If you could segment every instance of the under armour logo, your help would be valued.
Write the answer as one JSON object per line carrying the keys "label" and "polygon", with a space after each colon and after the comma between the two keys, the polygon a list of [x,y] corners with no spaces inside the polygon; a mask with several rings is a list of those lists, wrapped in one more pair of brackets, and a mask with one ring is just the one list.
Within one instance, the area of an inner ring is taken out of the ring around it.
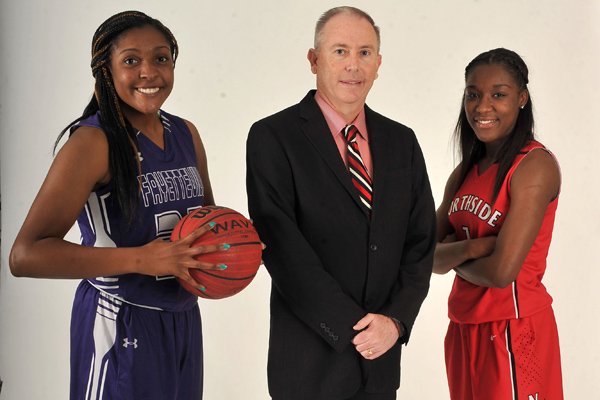
{"label": "under armour logo", "polygon": [[141,152],[138,152],[138,157],[140,162],[144,160],[144,159]]}
{"label": "under armour logo", "polygon": [[497,335],[490,335],[490,341],[494,341],[494,340],[496,336]]}
{"label": "under armour logo", "polygon": [[128,338],[124,338],[123,341],[123,347],[128,348],[128,346],[132,345],[135,350],[138,347],[137,340],[138,342],[137,338],[134,338],[133,341],[129,341]]}

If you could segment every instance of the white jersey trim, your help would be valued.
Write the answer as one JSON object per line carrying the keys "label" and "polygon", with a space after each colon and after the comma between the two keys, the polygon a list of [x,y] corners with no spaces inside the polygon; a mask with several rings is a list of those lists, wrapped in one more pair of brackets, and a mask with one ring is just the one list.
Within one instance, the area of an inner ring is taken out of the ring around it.
{"label": "white jersey trim", "polygon": [[117,300],[134,306],[143,308],[148,309],[160,311],[165,311],[162,308],[139,304],[128,301],[123,298],[119,296],[117,296],[102,289],[106,288],[107,287],[97,285],[92,282],[91,280],[87,280],[93,287],[112,298]]}

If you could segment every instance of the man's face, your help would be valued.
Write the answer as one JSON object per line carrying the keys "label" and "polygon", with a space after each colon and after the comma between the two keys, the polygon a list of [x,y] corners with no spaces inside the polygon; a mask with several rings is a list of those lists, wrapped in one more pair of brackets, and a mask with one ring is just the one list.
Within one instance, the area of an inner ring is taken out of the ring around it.
{"label": "man's face", "polygon": [[317,77],[317,89],[322,97],[335,109],[341,113],[359,108],[364,105],[368,93],[378,75],[378,69],[381,63],[377,35],[371,24],[364,18],[350,14],[338,14],[330,19],[323,28],[317,42],[317,48],[309,50],[308,56],[311,66],[311,70]]}

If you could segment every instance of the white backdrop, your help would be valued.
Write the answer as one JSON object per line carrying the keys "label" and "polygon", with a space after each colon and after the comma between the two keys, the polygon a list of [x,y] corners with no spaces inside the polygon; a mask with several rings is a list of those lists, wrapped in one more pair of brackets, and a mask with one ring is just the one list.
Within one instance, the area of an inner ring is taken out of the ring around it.
{"label": "white backdrop", "polygon": [[[92,35],[99,24],[114,12],[136,8],[162,20],[175,33],[182,51],[177,65],[175,89],[164,108],[193,121],[201,132],[208,154],[210,173],[217,202],[247,214],[245,188],[245,137],[252,122],[299,101],[315,83],[305,56],[312,43],[314,23],[321,13],[339,2],[316,0],[193,1],[123,0],[88,1],[62,0],[59,6],[45,0],[0,0],[0,101],[2,224],[0,283],[0,377],[4,382],[0,400],[67,399],[70,308],[76,282],[12,278],[8,268],[8,251],[52,160],[51,148],[58,132],[82,111],[92,92],[89,51]],[[480,52],[500,46],[518,51],[529,65],[538,137],[555,152],[562,166],[563,186],[545,283],[553,296],[561,340],[566,398],[595,398],[600,391],[599,301],[597,296],[600,271],[594,248],[600,239],[600,216],[597,206],[600,138],[595,120],[600,104],[600,1],[442,0],[348,1],[370,13],[382,30],[383,64],[367,102],[372,108],[415,129],[424,152],[437,205],[441,199],[446,178],[455,164],[449,139],[459,111],[465,65]],[[251,286],[233,298],[217,301],[200,300],[203,316],[205,348],[205,400],[267,399],[266,372],[269,278],[263,268]],[[448,399],[443,360],[443,339],[447,323],[446,302],[452,278],[435,276],[405,353],[399,399]],[[78,241],[75,231],[68,238]]]}

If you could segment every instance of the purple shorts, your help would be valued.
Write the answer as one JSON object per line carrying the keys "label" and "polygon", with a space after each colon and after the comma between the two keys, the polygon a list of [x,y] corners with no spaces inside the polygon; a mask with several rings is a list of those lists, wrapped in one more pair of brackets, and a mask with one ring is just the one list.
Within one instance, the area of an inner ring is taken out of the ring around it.
{"label": "purple shorts", "polygon": [[74,301],[71,322],[71,373],[70,400],[128,400],[132,399],[141,400],[198,400],[202,399],[203,363],[201,321],[198,305],[182,312],[170,312],[132,305],[97,290],[84,279],[77,289]]}

